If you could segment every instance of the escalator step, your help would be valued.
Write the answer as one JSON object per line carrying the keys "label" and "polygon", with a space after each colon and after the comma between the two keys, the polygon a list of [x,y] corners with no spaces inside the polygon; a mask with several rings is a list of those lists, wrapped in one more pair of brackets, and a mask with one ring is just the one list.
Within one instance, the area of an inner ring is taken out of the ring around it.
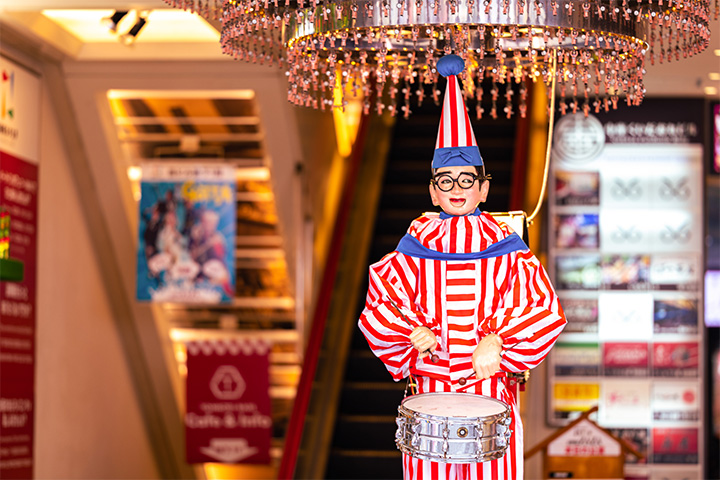
{"label": "escalator step", "polygon": [[404,396],[405,381],[396,383],[391,380],[388,382],[346,382],[343,387],[338,413],[350,415],[395,415],[400,404]]}
{"label": "escalator step", "polygon": [[395,443],[395,433],[397,429],[396,416],[367,416],[363,415],[357,416],[341,415],[338,419],[333,443],[335,448],[346,450],[354,450],[363,451],[382,450],[394,453],[397,449]]}
{"label": "escalator step", "polygon": [[326,479],[348,479],[397,480],[402,479],[402,458],[400,452],[378,451],[363,452],[332,449],[326,472]]}
{"label": "escalator step", "polygon": [[372,352],[363,338],[361,339],[366,344],[359,349],[351,351],[345,371],[345,382],[382,382],[384,381],[392,382],[390,374],[383,363]]}

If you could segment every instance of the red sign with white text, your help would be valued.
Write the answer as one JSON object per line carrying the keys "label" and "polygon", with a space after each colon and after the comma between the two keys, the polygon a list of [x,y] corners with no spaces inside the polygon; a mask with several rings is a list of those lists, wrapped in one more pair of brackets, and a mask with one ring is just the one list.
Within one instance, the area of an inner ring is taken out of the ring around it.
{"label": "red sign with white text", "polygon": [[12,261],[22,263],[24,275],[22,281],[0,281],[0,478],[32,478],[33,464],[34,392],[36,306],[36,248],[38,167],[0,150],[0,204],[10,216],[10,244],[8,256]]}
{"label": "red sign with white text", "polygon": [[648,344],[643,342],[608,342],[603,344],[603,364],[605,375],[612,376],[638,376],[643,377],[648,374],[649,356]]}
{"label": "red sign with white text", "polygon": [[653,443],[653,463],[693,464],[698,462],[699,454],[699,441],[698,443],[699,431],[697,428],[654,428],[652,433]]}
{"label": "red sign with white text", "polygon": [[664,342],[653,344],[653,375],[657,377],[697,377],[699,373],[699,351],[700,345],[696,342]]}
{"label": "red sign with white text", "polygon": [[188,463],[214,462],[219,463],[269,463],[272,428],[271,407],[269,395],[269,344],[260,339],[226,340],[188,342],[187,347],[187,374],[186,450]]}

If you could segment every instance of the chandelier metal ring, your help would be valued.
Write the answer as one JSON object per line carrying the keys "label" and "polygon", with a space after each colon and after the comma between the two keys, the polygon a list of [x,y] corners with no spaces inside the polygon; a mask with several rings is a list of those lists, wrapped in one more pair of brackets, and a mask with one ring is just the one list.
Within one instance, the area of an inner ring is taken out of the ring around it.
{"label": "chandelier metal ring", "polygon": [[[257,63],[279,64],[286,67],[289,100],[295,104],[324,108],[343,108],[348,90],[363,93],[365,112],[369,112],[370,85],[377,90],[375,110],[410,115],[412,96],[421,102],[426,94],[420,86],[438,82],[435,62],[445,54],[454,53],[466,60],[467,70],[462,74],[464,95],[477,100],[476,116],[482,116],[483,81],[491,82],[492,107],[490,114],[497,117],[496,101],[501,97],[499,90],[505,84],[505,115],[525,114],[525,87],[521,86],[519,100],[513,100],[509,85],[541,80],[550,88],[554,77],[559,89],[559,113],[608,109],[624,97],[628,104],[637,105],[642,101],[645,57],[652,63],[676,60],[698,53],[709,46],[709,5],[707,0],[346,0],[215,0],[214,9],[208,0],[164,0],[175,7],[195,9],[206,16],[217,15],[222,19],[221,43],[224,52],[236,58]],[[557,55],[557,69],[550,69],[551,57]]]}

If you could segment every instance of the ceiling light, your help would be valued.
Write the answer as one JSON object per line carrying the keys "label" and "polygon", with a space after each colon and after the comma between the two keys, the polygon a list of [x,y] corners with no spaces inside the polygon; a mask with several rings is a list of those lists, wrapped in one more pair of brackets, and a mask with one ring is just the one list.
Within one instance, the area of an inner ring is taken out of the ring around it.
{"label": "ceiling light", "polygon": [[141,16],[139,15],[136,22],[131,29],[120,37],[121,42],[127,45],[133,44],[137,36],[146,24],[147,22],[146,16]]}
{"label": "ceiling light", "polygon": [[[439,77],[434,65],[441,56],[454,52],[465,60],[466,69],[462,77],[466,99],[482,100],[483,95],[492,95],[491,117],[503,112],[509,117],[518,110],[523,117],[527,108],[525,81],[539,79],[549,86],[556,80],[559,96],[557,107],[562,113],[614,109],[622,98],[630,105],[640,105],[645,93],[643,78],[646,57],[652,64],[677,61],[700,52],[709,47],[710,0],[477,0],[284,0],[216,0],[163,0],[174,7],[192,10],[208,18],[222,18],[221,44],[224,54],[255,63],[283,66],[289,81],[288,99],[294,104],[321,108],[343,108],[344,100],[332,94],[339,80],[342,90],[363,95],[363,110],[410,115],[411,100],[421,102],[427,93],[422,84],[430,85],[433,93]],[[373,92],[378,92],[374,106],[369,103]],[[515,82],[520,93],[513,100]],[[480,88],[486,80],[493,88]],[[478,118],[484,110],[476,108]]]}
{"label": "ceiling light", "polygon": [[716,96],[718,93],[718,88],[713,86],[706,86],[704,89],[704,93],[709,96]]}
{"label": "ceiling light", "polygon": [[715,81],[720,81],[720,72],[710,72],[708,75],[709,79]]}
{"label": "ceiling light", "polygon": [[101,21],[104,25],[106,25],[110,32],[115,33],[117,32],[118,25],[123,18],[127,15],[128,11],[122,11],[116,10],[112,15],[108,17],[104,17]]}
{"label": "ceiling light", "polygon": [[138,166],[131,166],[127,168],[127,175],[130,181],[135,182],[139,181],[141,179],[142,175],[142,171],[140,167]]}

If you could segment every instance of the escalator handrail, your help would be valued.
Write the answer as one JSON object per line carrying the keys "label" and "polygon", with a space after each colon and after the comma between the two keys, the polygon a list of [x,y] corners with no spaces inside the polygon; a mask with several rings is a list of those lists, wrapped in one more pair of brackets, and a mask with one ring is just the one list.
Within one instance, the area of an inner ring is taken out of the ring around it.
{"label": "escalator handrail", "polygon": [[304,358],[302,371],[287,431],[277,478],[281,480],[289,480],[293,478],[310,398],[331,299],[331,295],[337,272],[345,232],[349,217],[360,164],[362,160],[369,120],[368,115],[362,115],[360,124],[351,156],[351,160],[344,184],[343,192],[336,216],[331,243],[324,270]]}

